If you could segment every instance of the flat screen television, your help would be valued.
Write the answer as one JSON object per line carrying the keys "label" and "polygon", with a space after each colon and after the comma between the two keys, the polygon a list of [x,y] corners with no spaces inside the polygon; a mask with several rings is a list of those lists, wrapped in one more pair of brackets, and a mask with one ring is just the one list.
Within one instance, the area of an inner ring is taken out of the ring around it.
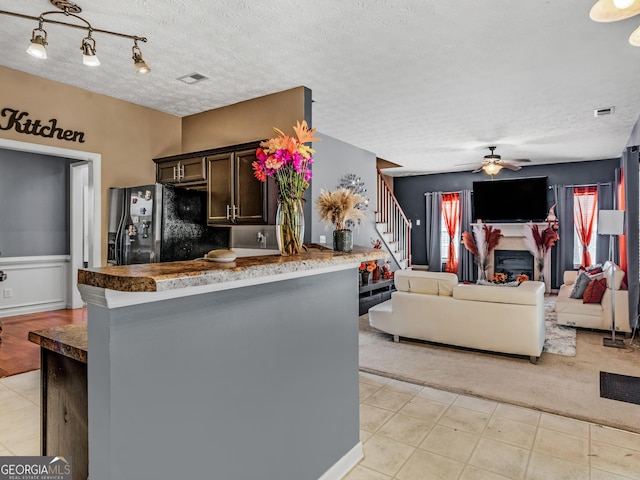
{"label": "flat screen television", "polygon": [[542,221],[546,218],[548,210],[547,201],[547,177],[531,177],[518,179],[481,181],[473,182],[473,191],[474,221],[480,219],[484,222],[490,222],[507,223],[514,222]]}

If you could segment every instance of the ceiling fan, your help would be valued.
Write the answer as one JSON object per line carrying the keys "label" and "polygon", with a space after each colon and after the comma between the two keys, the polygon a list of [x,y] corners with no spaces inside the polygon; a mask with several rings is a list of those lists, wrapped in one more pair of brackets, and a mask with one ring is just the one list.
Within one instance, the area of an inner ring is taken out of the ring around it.
{"label": "ceiling fan", "polygon": [[490,154],[484,156],[484,160],[478,168],[472,171],[476,173],[483,171],[487,174],[492,176],[498,173],[503,167],[513,171],[521,170],[521,166],[514,164],[510,162],[530,162],[530,159],[514,159],[509,161],[509,162],[502,160],[500,155],[495,154],[496,146],[489,146]]}

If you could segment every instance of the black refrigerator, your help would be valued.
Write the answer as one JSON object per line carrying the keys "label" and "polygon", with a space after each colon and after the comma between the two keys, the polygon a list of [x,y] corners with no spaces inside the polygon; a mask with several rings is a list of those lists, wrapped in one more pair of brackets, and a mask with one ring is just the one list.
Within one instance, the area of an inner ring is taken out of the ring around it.
{"label": "black refrigerator", "polygon": [[214,249],[229,248],[230,231],[229,227],[212,227],[207,225],[207,192],[159,184],[151,184],[142,186],[110,189],[110,203],[108,233],[108,263],[112,265],[122,265],[191,260],[202,257],[209,251]]}

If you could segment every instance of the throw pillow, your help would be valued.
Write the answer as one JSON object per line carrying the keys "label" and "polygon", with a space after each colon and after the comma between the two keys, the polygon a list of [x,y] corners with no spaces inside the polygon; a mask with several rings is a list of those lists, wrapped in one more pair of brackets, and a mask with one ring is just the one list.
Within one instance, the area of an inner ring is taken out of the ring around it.
{"label": "throw pillow", "polygon": [[570,298],[578,299],[582,299],[584,295],[584,292],[592,279],[588,274],[583,271],[581,271],[578,276],[575,283],[573,288],[570,294]]}
{"label": "throw pillow", "polygon": [[603,271],[601,263],[596,265],[592,266],[586,268],[587,273],[591,275],[604,272]]}
{"label": "throw pillow", "polygon": [[607,288],[607,283],[605,277],[600,279],[592,280],[588,285],[584,292],[583,299],[583,303],[600,303],[605,292]]}

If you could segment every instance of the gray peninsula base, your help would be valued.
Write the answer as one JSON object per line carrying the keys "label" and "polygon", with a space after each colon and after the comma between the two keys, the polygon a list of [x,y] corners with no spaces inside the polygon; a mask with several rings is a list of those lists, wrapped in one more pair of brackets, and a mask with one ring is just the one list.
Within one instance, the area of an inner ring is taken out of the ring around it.
{"label": "gray peninsula base", "polygon": [[[277,277],[265,277],[263,283],[222,290],[148,301],[155,293],[126,293],[125,307],[108,299],[104,289],[89,287],[88,322],[89,468],[91,480],[107,480],[200,478],[234,480],[309,480],[341,478],[340,462],[350,468],[363,456],[359,436],[358,367],[358,268],[346,268],[328,273],[306,272],[305,276],[277,281]],[[103,291],[103,305],[96,300]]]}

